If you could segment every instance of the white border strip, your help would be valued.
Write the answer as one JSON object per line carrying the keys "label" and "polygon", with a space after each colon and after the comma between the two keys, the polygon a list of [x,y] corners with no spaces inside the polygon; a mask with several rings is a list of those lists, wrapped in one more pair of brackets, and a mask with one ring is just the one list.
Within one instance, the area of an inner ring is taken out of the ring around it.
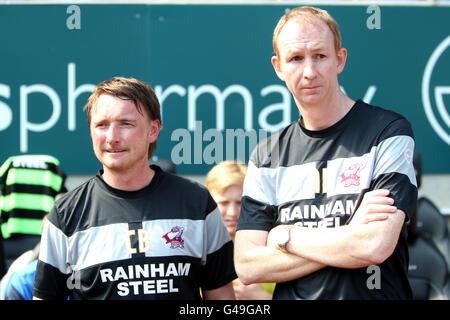
{"label": "white border strip", "polygon": [[444,0],[411,1],[393,0],[385,0],[381,1],[377,0],[367,1],[352,0],[348,1],[341,1],[319,0],[314,1],[282,0],[268,0],[264,1],[258,0],[175,0],[117,0],[74,0],[70,1],[64,0],[0,0],[0,4],[30,4],[34,5],[45,4],[65,4],[69,5],[88,4],[141,4],[186,5],[280,5],[299,6],[303,5],[326,6],[367,6],[371,5],[384,6],[400,6],[423,7],[432,7],[437,6],[448,7],[450,4]]}

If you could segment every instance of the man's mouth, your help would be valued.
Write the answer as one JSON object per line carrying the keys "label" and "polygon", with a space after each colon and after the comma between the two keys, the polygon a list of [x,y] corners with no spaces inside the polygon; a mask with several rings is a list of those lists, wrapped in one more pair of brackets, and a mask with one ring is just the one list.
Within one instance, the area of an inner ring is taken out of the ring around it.
{"label": "man's mouth", "polygon": [[303,87],[303,89],[311,90],[312,89],[316,89],[320,87],[318,86],[312,86],[308,87]]}
{"label": "man's mouth", "polygon": [[124,151],[125,150],[106,150],[107,153],[114,153],[112,154],[116,153],[120,153]]}

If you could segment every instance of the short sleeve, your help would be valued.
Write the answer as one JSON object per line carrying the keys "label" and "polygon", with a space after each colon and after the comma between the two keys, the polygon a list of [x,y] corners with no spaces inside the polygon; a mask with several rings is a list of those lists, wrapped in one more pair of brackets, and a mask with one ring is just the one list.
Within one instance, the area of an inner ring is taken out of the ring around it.
{"label": "short sleeve", "polygon": [[70,264],[68,260],[68,238],[61,230],[58,223],[56,210],[54,206],[44,224],[40,247],[39,260],[37,264],[36,271],[35,280],[33,288],[33,295],[42,299],[66,299],[70,292],[69,284],[71,275],[70,268]]}
{"label": "short sleeve", "polygon": [[413,164],[414,140],[409,123],[403,118],[392,123],[386,131],[389,137],[381,141],[377,148],[376,162],[374,172],[374,176],[371,187],[372,190],[381,188],[390,190],[390,195],[394,200],[396,207],[405,212],[408,218],[416,206],[417,200],[417,183]]}
{"label": "short sleeve", "polygon": [[268,231],[273,227],[276,220],[277,210],[274,187],[273,178],[270,173],[274,171],[269,168],[261,168],[257,167],[254,153],[253,158],[249,161],[247,174],[244,183],[243,194],[241,202],[241,211],[237,230],[251,229]]}
{"label": "short sleeve", "polygon": [[206,217],[204,227],[204,252],[202,260],[200,287],[204,290],[210,290],[218,288],[228,283],[237,278],[234,266],[233,249],[234,251],[233,243],[229,234],[224,224],[223,219],[216,205],[210,196],[209,201],[208,210],[209,212]]}

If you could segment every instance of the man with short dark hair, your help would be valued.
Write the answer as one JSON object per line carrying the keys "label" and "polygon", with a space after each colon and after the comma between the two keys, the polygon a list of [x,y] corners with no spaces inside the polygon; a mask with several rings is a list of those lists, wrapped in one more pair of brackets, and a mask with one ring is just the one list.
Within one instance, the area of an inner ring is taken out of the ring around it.
{"label": "man with short dark hair", "polygon": [[205,187],[169,173],[164,172],[156,165],[149,166],[148,161],[154,152],[161,125],[160,105],[152,88],[139,80],[115,77],[98,85],[89,99],[86,108],[94,152],[103,167],[96,176],[63,196],[57,201],[44,226],[33,293],[35,298],[48,299],[173,299],[235,299],[231,281],[236,278],[233,263],[233,243],[223,223],[219,210]]}

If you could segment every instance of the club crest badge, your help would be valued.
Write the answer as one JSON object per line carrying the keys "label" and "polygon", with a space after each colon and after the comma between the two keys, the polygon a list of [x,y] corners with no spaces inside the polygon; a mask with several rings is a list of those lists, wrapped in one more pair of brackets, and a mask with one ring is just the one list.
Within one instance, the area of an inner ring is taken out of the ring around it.
{"label": "club crest badge", "polygon": [[359,163],[355,163],[351,165],[340,175],[341,179],[341,183],[344,183],[344,187],[357,186],[361,185],[360,184],[360,177],[358,174],[362,166],[363,165]]}
{"label": "club crest badge", "polygon": [[183,241],[182,236],[184,229],[184,228],[179,226],[175,226],[168,232],[161,237],[166,240],[166,244],[170,244],[170,248],[174,249],[179,248],[184,248],[184,239]]}

